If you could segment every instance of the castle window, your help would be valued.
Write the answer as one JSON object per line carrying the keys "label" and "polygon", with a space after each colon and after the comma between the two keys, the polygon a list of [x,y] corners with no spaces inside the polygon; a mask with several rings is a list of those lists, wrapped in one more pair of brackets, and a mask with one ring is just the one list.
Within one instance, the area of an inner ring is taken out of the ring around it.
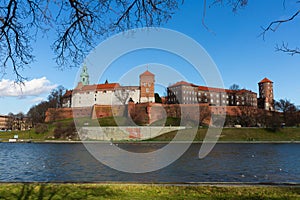
{"label": "castle window", "polygon": [[149,93],[149,88],[146,88],[146,93]]}
{"label": "castle window", "polygon": [[146,81],[145,83],[144,81],[144,87],[148,86],[147,85]]}

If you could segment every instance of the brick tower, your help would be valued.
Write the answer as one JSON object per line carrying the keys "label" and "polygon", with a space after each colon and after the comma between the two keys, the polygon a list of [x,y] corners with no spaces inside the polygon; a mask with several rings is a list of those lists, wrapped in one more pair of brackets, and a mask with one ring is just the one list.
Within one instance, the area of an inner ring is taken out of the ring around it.
{"label": "brick tower", "polygon": [[149,102],[155,102],[154,91],[155,78],[154,80],[155,75],[150,72],[147,69],[145,72],[140,75],[140,103]]}
{"label": "brick tower", "polygon": [[259,108],[271,111],[274,111],[274,101],[273,86],[273,82],[267,78],[265,78],[258,83],[259,89],[259,93],[258,106]]}

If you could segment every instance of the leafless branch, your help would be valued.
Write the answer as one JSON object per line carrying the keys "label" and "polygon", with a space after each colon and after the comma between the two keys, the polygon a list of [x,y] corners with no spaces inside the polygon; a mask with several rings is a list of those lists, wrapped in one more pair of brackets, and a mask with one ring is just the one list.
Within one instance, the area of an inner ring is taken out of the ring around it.
{"label": "leafless branch", "polygon": [[300,54],[300,49],[297,47],[293,49],[292,49],[288,47],[288,43],[284,43],[283,41],[282,45],[279,46],[278,43],[275,48],[277,50],[275,51],[280,51],[286,53],[287,53],[292,56],[296,54]]}
{"label": "leafless branch", "polygon": [[299,9],[297,12],[296,12],[290,17],[286,19],[280,20],[278,20],[271,22],[267,28],[262,27],[263,31],[260,35],[261,36],[262,36],[264,40],[265,38],[265,34],[269,31],[275,32],[279,27],[281,24],[292,21],[293,20],[299,15],[300,11]]}
{"label": "leafless branch", "polygon": [[64,0],[60,1],[38,0],[11,0],[0,2],[0,54],[1,70],[4,74],[6,69],[12,69],[16,75],[17,82],[25,79],[21,75],[20,70],[30,65],[34,60],[32,45],[40,31],[45,34],[54,27],[56,28],[57,38],[52,45],[55,55],[56,62],[61,69],[67,67],[80,65],[89,51],[101,40],[110,35],[125,30],[138,27],[151,26],[156,26],[167,21],[178,7],[179,0],[96,0]]}

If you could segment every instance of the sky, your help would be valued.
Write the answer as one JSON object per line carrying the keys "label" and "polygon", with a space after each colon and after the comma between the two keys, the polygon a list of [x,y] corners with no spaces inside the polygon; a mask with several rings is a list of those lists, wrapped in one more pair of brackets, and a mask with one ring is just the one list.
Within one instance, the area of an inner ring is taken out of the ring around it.
{"label": "sky", "polygon": [[[259,36],[262,31],[261,26],[266,27],[271,21],[287,18],[299,9],[299,5],[287,0],[284,7],[282,0],[266,1],[254,0],[249,2],[246,8],[239,10],[234,14],[229,6],[214,6],[206,9],[205,23],[209,30],[202,25],[203,8],[202,1],[194,1],[185,1],[179,8],[168,22],[160,27],[177,31],[191,38],[201,45],[213,61],[220,73],[225,88],[229,88],[233,84],[238,84],[241,88],[245,88],[258,93],[258,82],[266,77],[274,82],[274,96],[276,100],[287,99],[300,106],[300,81],[299,77],[300,55],[291,56],[284,53],[275,51],[275,45],[286,41],[292,47],[300,46],[299,36],[300,32],[299,26],[300,18],[296,18],[293,22],[283,24],[274,32],[269,32],[265,35],[265,39]],[[51,90],[61,85],[68,89],[73,89],[76,84],[80,68],[75,68],[60,70],[54,61],[54,55],[51,49],[52,36],[40,37],[33,45],[35,57],[35,61],[30,67],[21,71],[22,75],[28,78],[24,86],[14,85],[15,75],[9,71],[0,80],[0,114],[27,112],[31,107],[46,99]],[[121,56],[110,65],[102,76],[97,79],[91,80],[91,83],[103,83],[106,79],[110,82],[119,82],[125,85],[139,85],[139,80],[138,74],[148,69],[156,75],[156,91],[163,95],[166,87],[178,81],[185,80],[200,85],[205,85],[205,82],[187,61],[169,52],[161,50],[146,49],[142,51],[134,51]],[[91,74],[95,64],[87,61],[86,64]],[[172,76],[168,75],[172,72]]]}

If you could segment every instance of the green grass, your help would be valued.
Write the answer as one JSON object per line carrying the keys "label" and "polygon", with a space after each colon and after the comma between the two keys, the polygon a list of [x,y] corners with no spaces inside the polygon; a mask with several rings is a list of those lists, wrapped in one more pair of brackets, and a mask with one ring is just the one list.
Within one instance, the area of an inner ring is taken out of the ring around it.
{"label": "green grass", "polygon": [[218,186],[179,186],[163,185],[165,186],[151,185],[125,184],[41,184],[37,183],[33,184],[26,184],[18,183],[16,184],[0,184],[0,199],[53,199],[51,200],[60,199],[123,199],[127,200],[136,199],[150,200],[157,199],[300,199],[300,187],[261,187],[257,186],[253,187]]}
{"label": "green grass", "polygon": [[[224,128],[218,141],[300,141],[300,128],[285,128],[274,131],[264,128]],[[196,138],[195,136],[195,141],[202,141],[207,133],[208,128],[200,128],[197,130],[194,128],[192,129],[188,129],[180,131],[177,133],[183,135],[183,141],[186,135],[187,136],[194,133],[194,131],[197,131]],[[149,140],[153,141],[167,141],[172,140],[178,131],[173,131],[168,133]]]}
{"label": "green grass", "polygon": [[[218,141],[300,141],[300,128],[282,128],[275,131],[270,129],[262,128],[224,128],[220,137]],[[27,140],[31,137],[31,140],[52,140],[55,127],[60,123],[64,126],[70,125],[73,121],[73,119],[66,119],[55,122],[47,124],[48,128],[48,132],[41,134],[37,134],[34,129],[23,131],[0,132],[0,141],[7,141],[15,135],[18,135],[20,140],[22,139]],[[105,118],[96,119],[86,118],[82,118],[76,119],[76,123],[80,126],[99,126],[99,124],[102,126],[129,126],[133,124],[125,117],[107,117]],[[185,140],[185,136],[191,135],[194,131],[197,131],[195,141],[202,141],[206,135],[207,131],[207,128],[200,128],[197,130],[195,128],[178,131],[182,136],[182,140]],[[177,131],[173,131],[149,140],[147,141],[168,141],[172,140],[177,133]],[[169,117],[166,121],[167,126],[172,125],[170,126],[178,125],[178,119]],[[159,126],[162,122],[161,120],[155,122],[150,125],[152,126]]]}

